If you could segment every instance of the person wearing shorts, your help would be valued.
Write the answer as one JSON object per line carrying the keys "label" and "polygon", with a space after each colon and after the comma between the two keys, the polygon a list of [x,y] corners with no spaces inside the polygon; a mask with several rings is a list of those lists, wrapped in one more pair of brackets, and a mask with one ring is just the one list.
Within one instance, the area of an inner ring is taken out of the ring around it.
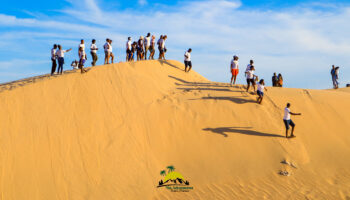
{"label": "person wearing shorts", "polygon": [[288,133],[288,132],[290,128],[290,126],[292,127],[291,134],[291,136],[289,138],[291,138],[295,137],[294,134],[295,123],[291,120],[291,115],[301,115],[301,113],[294,113],[290,111],[290,105],[291,107],[290,103],[287,103],[287,105],[285,109],[284,110],[284,116],[283,120],[285,125],[286,131],[286,138],[288,138]]}
{"label": "person wearing shorts", "polygon": [[104,65],[105,64],[109,64],[109,60],[110,56],[109,51],[110,47],[109,46],[109,40],[107,37],[106,42],[103,47],[104,47],[105,57]]}
{"label": "person wearing shorts", "polygon": [[150,52],[149,61],[150,59],[154,60],[155,48],[155,39],[156,39],[154,35],[152,35],[152,37],[150,46],[149,50]]}
{"label": "person wearing shorts", "polygon": [[250,83],[253,87],[253,91],[255,92],[255,82],[254,77],[255,79],[256,75],[254,75],[255,70],[254,66],[251,66],[250,70],[246,71],[245,74],[246,72],[247,82],[247,92],[249,91],[250,85]]}
{"label": "person wearing shorts", "polygon": [[235,84],[236,83],[236,79],[239,72],[238,56],[235,55],[233,58],[232,62],[231,60],[231,65],[230,67],[232,75],[230,85],[231,83],[231,86]]}
{"label": "person wearing shorts", "polygon": [[185,68],[185,72],[189,72],[190,71],[192,67],[191,56],[192,49],[190,47],[186,53],[185,51],[184,60]]}
{"label": "person wearing shorts", "polygon": [[259,104],[261,104],[264,96],[264,90],[268,91],[267,90],[267,88],[266,90],[264,79],[261,79],[257,86],[257,92],[258,98],[257,100]]}

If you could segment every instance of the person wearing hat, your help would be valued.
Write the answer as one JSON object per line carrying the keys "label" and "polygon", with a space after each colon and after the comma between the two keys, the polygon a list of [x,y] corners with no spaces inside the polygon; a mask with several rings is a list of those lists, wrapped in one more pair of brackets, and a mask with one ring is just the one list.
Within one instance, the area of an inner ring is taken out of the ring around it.
{"label": "person wearing hat", "polygon": [[142,36],[141,35],[139,41],[138,39],[137,50],[137,61],[142,60],[143,60],[144,48],[143,50],[144,46],[144,37]]}
{"label": "person wearing hat", "polygon": [[232,60],[231,62],[231,66],[230,67],[232,75],[230,85],[231,83],[231,86],[235,84],[236,83],[236,79],[239,72],[238,56],[235,55]]}

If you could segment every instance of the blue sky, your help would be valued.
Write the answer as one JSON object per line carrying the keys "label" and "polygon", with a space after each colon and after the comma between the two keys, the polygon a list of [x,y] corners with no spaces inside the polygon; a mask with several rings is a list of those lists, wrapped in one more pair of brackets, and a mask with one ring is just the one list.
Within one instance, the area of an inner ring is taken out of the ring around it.
{"label": "blue sky", "polygon": [[[104,0],[27,1],[23,0],[15,1],[5,0],[0,9],[0,82],[5,82],[35,75],[48,73],[50,69],[49,51],[53,43],[59,43],[65,48],[73,48],[72,52],[67,53],[65,69],[70,69],[71,60],[77,59],[77,47],[81,38],[85,39],[89,46],[91,38],[96,38],[100,49],[106,37],[112,38],[114,42],[114,51],[117,57],[117,61],[124,61],[125,54],[124,45],[127,37],[131,35],[134,39],[149,32],[158,36],[163,33],[168,35],[167,47],[169,51],[167,55],[167,59],[183,60],[183,52],[190,47],[194,50],[192,54],[194,69],[210,80],[224,82],[228,82],[230,78],[229,65],[232,55],[237,54],[240,58],[240,69],[244,70],[250,59],[255,59],[258,77],[267,79],[269,84],[273,72],[283,73],[286,87],[309,88],[322,89],[332,87],[329,73],[331,64],[340,66],[341,80],[342,86],[350,82],[350,71],[349,67],[350,57],[350,27],[348,23],[350,19],[350,4],[346,1],[282,1],[228,0],[168,1],[134,0],[126,1]],[[239,83],[245,83],[243,73],[239,73]],[[102,51],[98,63],[102,64]]]}

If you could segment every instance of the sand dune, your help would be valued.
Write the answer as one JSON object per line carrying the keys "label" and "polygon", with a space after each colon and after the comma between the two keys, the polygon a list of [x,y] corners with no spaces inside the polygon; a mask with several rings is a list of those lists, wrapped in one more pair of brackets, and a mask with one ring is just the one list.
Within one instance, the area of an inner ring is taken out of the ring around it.
{"label": "sand dune", "polygon": [[[245,92],[242,86],[230,87],[224,83],[211,82],[195,72],[184,73],[182,64],[175,61],[144,61],[135,63],[123,63],[92,68],[87,74],[71,73],[56,77],[46,77],[27,79],[1,86],[0,101],[0,125],[1,129],[0,150],[0,181],[1,199],[187,199],[350,199],[350,119],[349,115],[350,90],[313,90],[278,88],[270,88],[262,105],[255,104],[256,96]],[[190,183],[193,190],[186,192],[172,192],[165,188],[157,188],[161,170],[172,164]],[[287,101],[292,104],[291,110],[304,114],[295,118],[297,139],[284,139],[283,110]],[[279,171],[287,171],[291,176],[280,176]]]}

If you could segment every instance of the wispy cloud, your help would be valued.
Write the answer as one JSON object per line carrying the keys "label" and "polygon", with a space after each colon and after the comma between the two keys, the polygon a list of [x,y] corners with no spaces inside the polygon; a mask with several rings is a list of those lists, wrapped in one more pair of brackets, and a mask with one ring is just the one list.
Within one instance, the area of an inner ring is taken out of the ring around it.
{"label": "wispy cloud", "polygon": [[[241,9],[242,2],[238,1],[220,0],[184,1],[172,7],[161,5],[151,5],[148,1],[138,3],[148,6],[147,12],[129,9],[125,10],[105,11],[99,6],[104,2],[92,0],[68,0],[71,6],[60,11],[64,16],[59,16],[60,20],[55,16],[43,19],[35,17],[31,18],[19,18],[12,16],[0,14],[0,27],[24,27],[33,28],[32,31],[19,31],[27,37],[38,38],[43,33],[41,42],[51,46],[50,42],[56,37],[73,45],[74,41],[83,38],[94,38],[102,40],[106,37],[114,38],[118,53],[124,52],[124,45],[127,35],[136,38],[148,32],[158,35],[165,33],[170,37],[167,43],[169,49],[168,58],[182,60],[183,52],[189,47],[193,48],[193,60],[196,70],[213,80],[224,81],[229,78],[228,65],[233,54],[239,54],[242,69],[251,58],[256,59],[257,71],[261,77],[269,77],[275,71],[284,73],[287,85],[293,87],[302,87],[306,85],[313,88],[326,87],[328,78],[329,66],[334,63],[341,66],[346,66],[350,61],[350,41],[348,37],[350,29],[347,25],[350,18],[350,8],[342,5],[331,4],[331,9],[314,9],[323,5],[312,4],[287,8],[280,10],[253,10]],[[345,79],[350,79],[350,71],[344,68]],[[14,31],[7,31],[0,34],[10,36]],[[324,85],[319,84],[320,78],[326,81]],[[9,39],[8,43],[15,42],[15,39]],[[240,81],[244,83],[242,75]],[[125,56],[119,54],[121,59]]]}

